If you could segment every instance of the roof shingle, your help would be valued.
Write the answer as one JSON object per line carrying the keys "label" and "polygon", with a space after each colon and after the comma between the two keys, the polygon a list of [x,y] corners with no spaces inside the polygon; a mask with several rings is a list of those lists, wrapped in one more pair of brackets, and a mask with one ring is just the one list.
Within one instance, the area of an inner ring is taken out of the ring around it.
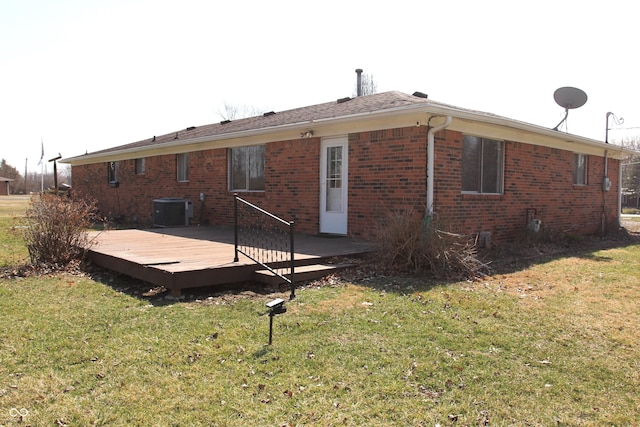
{"label": "roof shingle", "polygon": [[406,106],[433,103],[427,99],[395,91],[358,97],[342,102],[335,101],[278,112],[274,114],[251,117],[200,126],[189,127],[185,129],[131,143],[94,152],[90,154],[99,154],[128,149],[147,147],[167,143],[176,140],[184,140],[203,137],[231,134],[238,132],[263,129],[291,124],[307,122],[314,120],[326,119],[385,110]]}

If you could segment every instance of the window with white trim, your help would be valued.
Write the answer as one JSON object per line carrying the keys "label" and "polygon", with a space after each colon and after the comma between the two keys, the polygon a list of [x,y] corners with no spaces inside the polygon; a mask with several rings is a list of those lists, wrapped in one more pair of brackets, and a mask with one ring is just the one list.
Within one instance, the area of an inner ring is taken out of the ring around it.
{"label": "window with white trim", "polygon": [[573,174],[573,185],[587,185],[587,175],[588,157],[587,155],[575,153],[574,155]]}
{"label": "window with white trim", "polygon": [[264,191],[265,187],[265,148],[262,144],[258,146],[252,146],[233,148],[229,150],[229,187],[230,191]]}
{"label": "window with white trim", "polygon": [[503,194],[504,161],[504,142],[470,135],[463,135],[462,170],[462,192],[467,193],[490,194]]}
{"label": "window with white trim", "polygon": [[116,183],[118,180],[118,162],[113,161],[115,162],[109,162],[107,163],[108,175],[108,182],[109,184]]}
{"label": "window with white trim", "polygon": [[145,174],[145,158],[138,158],[136,159],[135,160],[135,172],[138,176],[139,175]]}
{"label": "window with white trim", "polygon": [[184,182],[189,181],[189,153],[181,153],[176,155],[177,167],[177,181]]}

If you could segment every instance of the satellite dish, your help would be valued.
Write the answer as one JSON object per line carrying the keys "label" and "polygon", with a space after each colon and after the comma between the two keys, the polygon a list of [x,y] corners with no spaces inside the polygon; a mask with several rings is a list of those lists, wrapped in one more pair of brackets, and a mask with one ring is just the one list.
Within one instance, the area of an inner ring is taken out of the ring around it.
{"label": "satellite dish", "polygon": [[587,96],[585,92],[575,87],[560,87],[554,93],[554,99],[556,103],[565,109],[565,117],[552,129],[557,131],[561,124],[565,122],[568,116],[569,109],[574,109],[582,107],[587,101]]}
{"label": "satellite dish", "polygon": [[554,92],[554,99],[558,105],[562,106],[566,109],[575,109],[580,107],[584,105],[587,101],[587,97],[586,93],[581,90],[577,88],[571,87],[561,87]]}

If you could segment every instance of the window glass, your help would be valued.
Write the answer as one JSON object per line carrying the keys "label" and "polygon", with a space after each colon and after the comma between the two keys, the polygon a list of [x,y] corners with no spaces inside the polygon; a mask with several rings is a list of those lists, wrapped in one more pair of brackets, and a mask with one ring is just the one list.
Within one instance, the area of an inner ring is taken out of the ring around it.
{"label": "window glass", "polygon": [[189,181],[189,153],[181,153],[177,155],[177,181]]}
{"label": "window glass", "polygon": [[503,190],[503,172],[504,142],[464,134],[463,139],[462,162],[462,191],[476,193],[500,194]]}
{"label": "window glass", "polygon": [[264,167],[265,163],[264,154],[264,146],[252,146],[248,147],[231,148],[229,157],[230,165],[230,191],[263,191],[265,187],[264,182]]}
{"label": "window glass", "polygon": [[582,154],[574,154],[574,160],[573,181],[575,185],[587,185],[587,156]]}
{"label": "window glass", "polygon": [[343,157],[342,146],[331,146],[327,148],[327,162],[326,179],[327,183],[326,188],[326,212],[343,212],[343,192],[342,188],[343,184]]}
{"label": "window glass", "polygon": [[462,163],[463,167],[462,186],[462,191],[478,191],[478,184],[480,181],[480,167],[481,155],[480,151],[481,147],[481,138],[470,136],[463,136],[463,144]]}
{"label": "window glass", "polygon": [[137,175],[145,174],[145,158],[137,158],[139,159],[135,159],[135,170]]}
{"label": "window glass", "polygon": [[108,182],[111,183],[117,182],[118,178],[117,179],[118,162],[110,162],[107,164],[108,176]]}
{"label": "window glass", "polygon": [[485,139],[482,145],[482,193],[502,193],[502,174],[503,144],[498,141],[489,141]]}

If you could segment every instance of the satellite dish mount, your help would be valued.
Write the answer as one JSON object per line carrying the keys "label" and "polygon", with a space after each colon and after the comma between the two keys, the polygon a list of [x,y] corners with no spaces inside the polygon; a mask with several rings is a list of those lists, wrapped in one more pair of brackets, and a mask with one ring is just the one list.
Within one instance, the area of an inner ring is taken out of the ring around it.
{"label": "satellite dish mount", "polygon": [[565,109],[565,117],[552,129],[557,131],[562,124],[567,120],[569,110],[582,107],[587,101],[587,96],[585,92],[577,88],[571,87],[561,87],[554,92],[554,99],[556,103]]}

